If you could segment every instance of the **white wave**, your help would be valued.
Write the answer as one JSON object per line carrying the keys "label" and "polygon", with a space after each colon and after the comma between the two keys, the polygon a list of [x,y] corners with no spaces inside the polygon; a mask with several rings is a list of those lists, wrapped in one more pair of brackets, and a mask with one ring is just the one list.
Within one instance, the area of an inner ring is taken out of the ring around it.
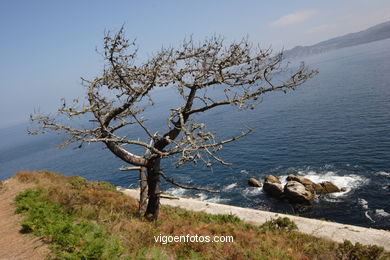
{"label": "white wave", "polygon": [[333,183],[337,186],[341,188],[343,187],[350,188],[356,188],[369,183],[369,179],[366,178],[358,175],[353,174],[342,176],[337,175],[335,172],[330,171],[324,174],[318,174],[314,172],[309,172],[306,176],[306,178],[310,179],[312,181],[317,183],[325,181],[329,181]]}
{"label": "white wave", "polygon": [[340,202],[344,201],[341,199],[336,197],[339,197],[337,196],[329,196],[331,194],[328,194],[328,196],[326,196],[321,197],[321,199],[326,201],[334,203]]}
{"label": "white wave", "polygon": [[242,194],[245,196],[254,196],[258,195],[262,193],[262,188],[258,187],[249,187],[245,188],[242,192]]}
{"label": "white wave", "polygon": [[[192,199],[209,202],[214,203],[218,203],[231,201],[229,199],[225,198],[221,198],[220,196],[210,197],[204,193],[197,193],[192,196],[190,196]],[[178,188],[168,188],[170,189],[166,190],[166,193],[171,194],[171,195],[180,197],[186,195],[187,191],[186,189]]]}
{"label": "white wave", "polygon": [[221,198],[218,196],[214,197],[213,197],[203,200],[211,203],[225,203],[231,200],[226,198]]}
{"label": "white wave", "polygon": [[368,211],[365,211],[365,216],[374,223],[375,221],[369,216]]}
{"label": "white wave", "polygon": [[219,196],[210,197],[207,195],[203,193],[197,193],[195,199],[198,200],[207,202],[214,203],[228,202],[230,200],[226,198],[223,199]]}
{"label": "white wave", "polygon": [[[359,175],[351,174],[342,176],[338,175],[333,171],[328,171],[325,173],[318,173],[312,170],[301,170],[297,172],[297,175],[302,176],[316,183],[320,183],[325,181],[329,181],[333,183],[340,188],[345,188],[345,192],[341,192],[326,194],[328,195],[321,198],[329,202],[341,202],[343,197],[348,193],[365,185],[369,183],[369,179]],[[288,175],[281,175],[283,176],[278,176],[281,181],[283,188],[287,182],[286,179]]]}
{"label": "white wave", "polygon": [[[298,175],[303,176],[316,183],[320,183],[325,181],[329,181],[333,183],[340,188],[346,188],[345,192],[332,193],[328,195],[332,197],[337,197],[342,196],[347,193],[354,189],[358,188],[369,183],[369,179],[358,175],[352,174],[341,176],[332,171],[329,171],[325,173],[318,173],[314,171],[307,171],[309,172],[302,171],[298,171]],[[281,176],[281,179],[283,186],[286,181],[287,174],[286,176]]]}
{"label": "white wave", "polygon": [[358,198],[358,202],[362,207],[364,209],[368,210],[368,202],[364,199]]}
{"label": "white wave", "polygon": [[382,217],[390,217],[390,213],[389,213],[382,209],[376,209],[375,212],[376,215]]}
{"label": "white wave", "polygon": [[206,194],[202,193],[199,193],[195,194],[195,198],[194,196],[195,199],[203,201],[207,199],[208,197]]}
{"label": "white wave", "polygon": [[385,177],[390,177],[390,172],[380,171],[381,172],[377,172],[376,175],[387,176]]}
{"label": "white wave", "polygon": [[240,173],[243,174],[247,174],[250,173],[246,170],[241,170]]}
{"label": "white wave", "polygon": [[166,190],[166,193],[170,194],[174,196],[178,196],[179,197],[185,195],[185,194],[187,190],[186,190],[182,188],[170,188]]}
{"label": "white wave", "polygon": [[224,191],[230,190],[237,186],[237,183],[233,183],[231,184],[230,184],[223,188]]}
{"label": "white wave", "polygon": [[365,213],[366,218],[367,218],[372,222],[374,223],[375,222],[369,214],[369,210],[368,203],[365,199],[359,198],[358,197],[358,202],[362,207],[365,211],[364,213]]}

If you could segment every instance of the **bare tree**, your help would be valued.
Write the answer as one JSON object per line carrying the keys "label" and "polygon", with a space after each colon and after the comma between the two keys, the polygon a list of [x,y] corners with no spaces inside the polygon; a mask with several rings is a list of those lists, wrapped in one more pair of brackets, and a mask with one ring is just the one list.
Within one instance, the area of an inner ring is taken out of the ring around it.
{"label": "bare tree", "polygon": [[[309,70],[303,63],[294,69],[288,67],[281,52],[274,54],[271,50],[255,47],[245,38],[238,42],[225,44],[223,38],[215,36],[198,43],[191,38],[184,40],[178,48],[169,47],[161,49],[143,62],[138,61],[136,44],[126,39],[122,28],[117,34],[107,33],[104,38],[104,46],[102,54],[105,62],[102,74],[90,80],[82,79],[82,84],[86,89],[86,99],[84,103],[76,99],[70,104],[64,102],[55,115],[36,113],[30,119],[38,123],[38,127],[33,133],[49,130],[65,132],[69,138],[62,146],[77,142],[86,143],[103,142],[111,152],[127,163],[147,170],[148,199],[145,216],[153,220],[158,217],[160,193],[160,176],[172,184],[188,189],[207,190],[202,188],[186,186],[178,183],[160,170],[160,160],[169,157],[177,158],[177,166],[190,162],[202,162],[211,167],[214,162],[228,164],[217,155],[223,145],[234,141],[249,134],[251,129],[243,130],[241,134],[225,140],[218,140],[214,132],[206,130],[205,123],[195,121],[194,115],[222,106],[232,105],[240,109],[253,108],[259,101],[260,96],[269,92],[293,90],[318,72]],[[174,88],[182,101],[181,105],[175,108],[170,108],[170,115],[167,119],[167,131],[162,134],[148,126],[144,116],[147,109],[152,109],[155,104],[151,93],[160,88]],[[89,119],[88,127],[78,128],[69,123],[63,123],[62,117]],[[121,129],[139,127],[145,134],[145,140],[130,138]],[[133,147],[138,146],[145,150],[145,154],[135,154]]]}

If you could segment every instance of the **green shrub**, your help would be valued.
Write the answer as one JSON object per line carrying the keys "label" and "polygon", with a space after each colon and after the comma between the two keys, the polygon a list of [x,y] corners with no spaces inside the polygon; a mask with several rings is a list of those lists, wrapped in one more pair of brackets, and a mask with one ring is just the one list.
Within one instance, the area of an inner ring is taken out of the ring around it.
{"label": "green shrub", "polygon": [[239,225],[244,223],[240,218],[235,215],[231,214],[206,214],[205,217],[209,222],[214,223],[221,224],[230,223]]}
{"label": "green shrub", "polygon": [[83,188],[85,188],[88,182],[86,179],[79,176],[74,176],[70,178],[69,183],[73,189],[80,190]]}
{"label": "green shrub", "polygon": [[70,177],[67,178],[70,178],[69,183],[70,184],[72,189],[78,190],[89,189],[99,190],[104,191],[117,192],[116,187],[113,185],[107,182],[94,182],[86,180],[86,179],[79,176],[74,176]]}
{"label": "green shrub", "polygon": [[246,226],[245,222],[240,219],[240,218],[233,214],[210,214],[202,212],[196,212],[183,209],[176,207],[168,207],[162,206],[162,209],[168,213],[169,213],[170,217],[174,219],[190,218],[194,218],[199,224],[199,222],[203,222],[213,224],[223,224],[230,223],[241,226]]}
{"label": "green shrub", "polygon": [[293,221],[286,217],[279,217],[276,219],[272,219],[268,221],[265,222],[261,227],[263,230],[268,231],[282,230],[290,232],[298,229],[297,225]]}
{"label": "green shrub", "polygon": [[386,259],[386,258],[383,254],[384,250],[383,247],[380,247],[373,245],[366,246],[359,243],[356,243],[354,246],[349,240],[345,240],[343,244],[340,244],[337,250],[337,254],[340,260],[369,260]]}
{"label": "green shrub", "polygon": [[117,238],[109,235],[104,229],[90,221],[83,220],[77,222],[72,216],[68,214],[58,205],[45,201],[45,194],[41,188],[35,190],[29,189],[19,194],[16,198],[16,213],[24,213],[25,217],[22,220],[22,232],[31,232],[37,235],[44,237],[52,243],[54,252],[58,258],[63,259],[116,259],[120,257],[124,249],[123,249],[121,241]]}
{"label": "green shrub", "polygon": [[135,254],[131,256],[132,259],[143,260],[166,260],[170,259],[170,258],[166,256],[166,255],[162,250],[162,249],[155,247],[150,247],[148,248],[142,248],[138,250]]}

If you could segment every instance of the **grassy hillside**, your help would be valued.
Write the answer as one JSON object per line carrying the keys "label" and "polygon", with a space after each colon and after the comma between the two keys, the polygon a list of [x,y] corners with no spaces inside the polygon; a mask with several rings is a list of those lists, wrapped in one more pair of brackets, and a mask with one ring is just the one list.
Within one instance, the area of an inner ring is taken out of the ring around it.
{"label": "grassy hillside", "polygon": [[[297,232],[295,224],[287,219],[272,220],[259,227],[247,224],[233,215],[214,215],[193,212],[171,207],[162,207],[159,220],[155,222],[148,222],[137,214],[137,202],[117,191],[111,184],[102,182],[90,182],[80,177],[70,177],[48,172],[18,172],[15,178],[20,182],[34,184],[32,188],[24,191],[16,197],[17,213],[23,214],[21,228],[22,232],[30,232],[41,237],[50,244],[52,251],[51,258],[64,259],[379,259],[388,257],[381,248],[374,246],[353,245],[348,242],[339,244]],[[208,236],[234,236],[234,242],[222,243],[203,243],[199,242],[167,243],[155,242],[155,236],[163,235],[182,236],[186,234]]]}

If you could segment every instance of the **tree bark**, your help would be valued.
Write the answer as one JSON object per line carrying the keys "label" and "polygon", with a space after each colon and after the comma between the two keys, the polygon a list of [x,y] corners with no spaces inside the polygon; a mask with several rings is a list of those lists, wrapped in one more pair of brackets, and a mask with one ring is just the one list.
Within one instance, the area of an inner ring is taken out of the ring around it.
{"label": "tree bark", "polygon": [[140,193],[139,208],[139,212],[140,216],[144,215],[146,211],[148,199],[148,185],[147,180],[146,169],[145,167],[141,167],[139,172],[140,186]]}
{"label": "tree bark", "polygon": [[151,161],[151,162],[147,167],[147,173],[148,195],[148,202],[145,214],[145,217],[150,220],[155,220],[158,218],[160,202],[160,159],[158,158]]}

